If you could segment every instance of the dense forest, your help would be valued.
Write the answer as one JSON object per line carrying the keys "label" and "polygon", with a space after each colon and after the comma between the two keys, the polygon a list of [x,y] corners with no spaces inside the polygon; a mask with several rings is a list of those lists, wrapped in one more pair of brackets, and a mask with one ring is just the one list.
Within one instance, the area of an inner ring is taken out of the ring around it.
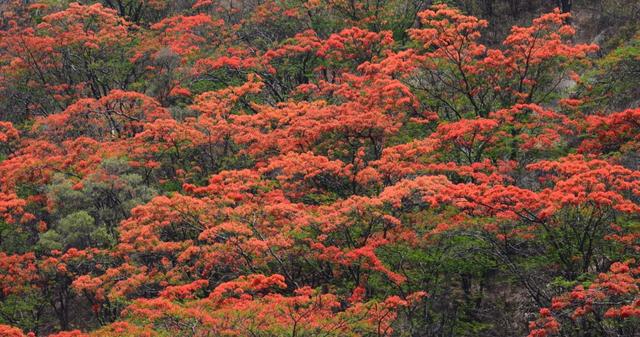
{"label": "dense forest", "polygon": [[640,337],[640,0],[101,0],[1,0],[0,5],[0,337],[221,337],[225,336],[278,337]]}

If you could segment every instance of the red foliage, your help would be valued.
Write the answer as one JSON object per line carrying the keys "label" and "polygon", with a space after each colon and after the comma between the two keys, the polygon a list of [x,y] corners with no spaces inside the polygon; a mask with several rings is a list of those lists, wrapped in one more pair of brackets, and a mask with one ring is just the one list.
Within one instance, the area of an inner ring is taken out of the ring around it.
{"label": "red foliage", "polygon": [[[569,322],[601,321],[621,329],[640,316],[639,269],[634,261],[614,262],[639,253],[640,173],[631,161],[639,145],[639,109],[583,117],[581,97],[558,100],[559,113],[550,97],[559,79],[586,64],[596,46],[573,43],[569,14],[556,11],[536,18],[530,27],[514,27],[499,47],[489,48],[480,36],[489,23],[442,4],[398,20],[390,18],[403,7],[396,3],[331,1],[239,3],[192,2],[186,15],[180,2],[140,1],[118,2],[117,11],[98,4],[37,4],[8,13],[0,25],[0,99],[17,105],[5,111],[27,110],[12,122],[0,121],[0,246],[0,302],[20,296],[34,301],[34,317],[56,316],[61,329],[85,328],[97,322],[102,326],[91,332],[59,332],[56,337],[190,335],[392,336],[395,327],[444,332],[444,326],[428,329],[442,309],[442,324],[472,321],[490,304],[475,300],[495,278],[509,277],[509,290],[520,300],[545,304],[529,327],[531,337],[561,335]],[[104,238],[104,244],[77,249],[64,240],[82,234]],[[96,321],[85,324],[69,316],[77,304],[80,311],[90,307]],[[553,297],[553,281],[569,281],[573,290]],[[0,324],[0,336],[26,336],[20,329]],[[325,20],[324,16],[348,18],[346,26]],[[73,217],[81,211],[89,215],[88,224]],[[403,37],[397,29],[417,20]],[[442,302],[429,304],[426,289]]]}

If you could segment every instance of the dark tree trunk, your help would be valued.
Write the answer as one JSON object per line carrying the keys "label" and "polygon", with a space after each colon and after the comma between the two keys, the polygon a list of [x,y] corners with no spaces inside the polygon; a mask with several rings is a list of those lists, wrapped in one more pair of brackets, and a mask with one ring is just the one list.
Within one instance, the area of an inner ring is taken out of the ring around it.
{"label": "dark tree trunk", "polygon": [[567,13],[571,11],[572,4],[572,0],[558,0],[558,5],[560,8],[562,13]]}
{"label": "dark tree trunk", "polygon": [[519,0],[509,0],[509,6],[511,15],[513,18],[517,18],[519,13],[518,14],[519,4]]}
{"label": "dark tree trunk", "polygon": [[493,17],[494,13],[493,6],[493,0],[485,0],[484,3],[484,13],[485,17],[489,17],[487,18]]}

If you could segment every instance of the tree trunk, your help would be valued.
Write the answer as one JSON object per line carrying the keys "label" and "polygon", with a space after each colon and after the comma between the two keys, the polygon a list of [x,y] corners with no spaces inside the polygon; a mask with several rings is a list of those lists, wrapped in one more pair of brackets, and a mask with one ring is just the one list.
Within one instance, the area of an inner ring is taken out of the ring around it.
{"label": "tree trunk", "polygon": [[562,13],[567,13],[571,11],[572,4],[572,0],[558,0],[558,5],[560,8]]}
{"label": "tree trunk", "polygon": [[519,1],[517,0],[510,0],[509,3],[510,11],[511,15],[513,18],[517,18],[519,15],[518,16]]}
{"label": "tree trunk", "polygon": [[492,18],[494,14],[493,4],[493,0],[485,0],[484,3],[484,13],[485,17],[490,18]]}

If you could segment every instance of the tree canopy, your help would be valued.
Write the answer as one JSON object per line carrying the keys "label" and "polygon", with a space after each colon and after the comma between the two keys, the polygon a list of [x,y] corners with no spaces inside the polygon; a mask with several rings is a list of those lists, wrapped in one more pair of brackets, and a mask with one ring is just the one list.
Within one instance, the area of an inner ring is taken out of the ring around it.
{"label": "tree canopy", "polygon": [[551,1],[480,1],[332,0],[188,1],[140,0],[90,1],[10,0],[0,5],[0,337],[284,336],[423,337],[432,336],[626,337],[640,334],[640,114],[639,102],[640,22],[610,1],[599,16],[620,26],[600,47],[581,36],[578,9],[591,2]]}

